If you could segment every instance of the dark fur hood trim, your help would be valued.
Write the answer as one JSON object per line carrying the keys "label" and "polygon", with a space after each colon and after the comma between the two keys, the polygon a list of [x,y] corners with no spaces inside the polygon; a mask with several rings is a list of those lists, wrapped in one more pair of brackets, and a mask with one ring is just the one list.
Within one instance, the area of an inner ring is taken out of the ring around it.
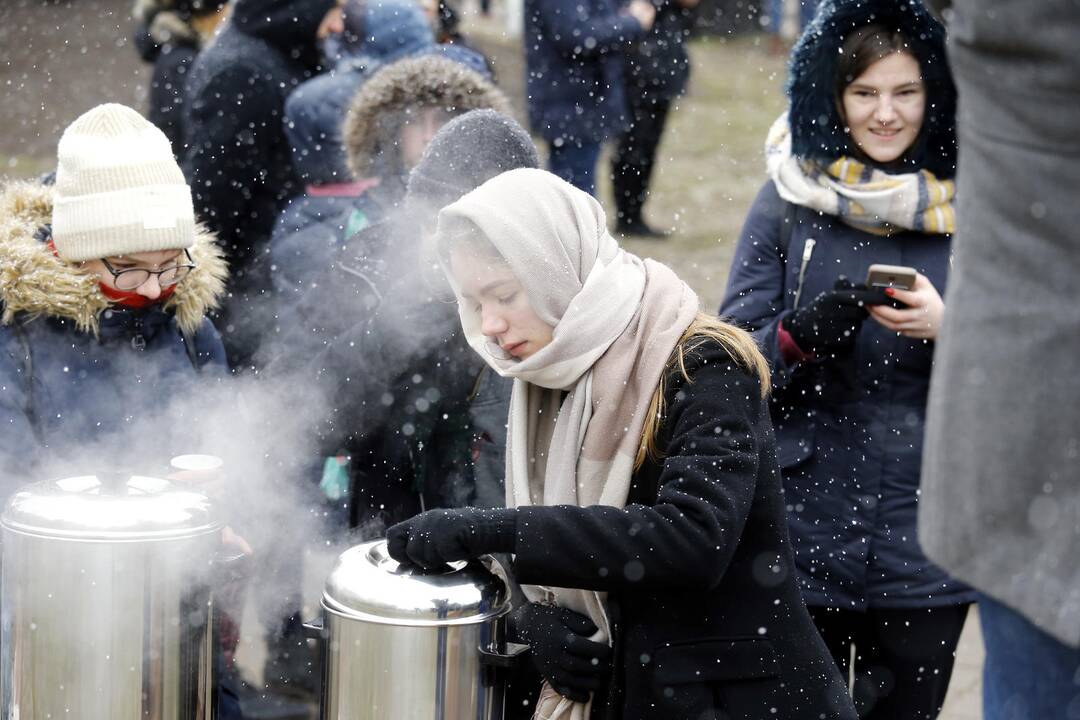
{"label": "dark fur hood trim", "polygon": [[833,97],[839,51],[846,36],[856,29],[872,23],[877,23],[898,31],[909,40],[922,72],[927,94],[927,107],[922,131],[911,156],[913,165],[930,171],[941,179],[955,176],[956,152],[955,116],[956,112],[956,91],[948,68],[945,45],[945,30],[919,0],[822,0],[814,17],[792,52],[787,90],[790,103],[789,115],[794,155],[807,159],[831,161],[841,156],[852,154],[848,136]]}
{"label": "dark fur hood trim", "polygon": [[356,177],[377,176],[396,169],[386,167],[387,163],[376,163],[377,155],[395,147],[400,129],[400,116],[404,111],[429,106],[444,108],[455,114],[462,114],[473,109],[490,108],[506,114],[510,113],[509,102],[503,93],[490,82],[458,62],[434,54],[397,61],[382,68],[366,81],[352,101],[343,126],[343,137],[350,169]]}

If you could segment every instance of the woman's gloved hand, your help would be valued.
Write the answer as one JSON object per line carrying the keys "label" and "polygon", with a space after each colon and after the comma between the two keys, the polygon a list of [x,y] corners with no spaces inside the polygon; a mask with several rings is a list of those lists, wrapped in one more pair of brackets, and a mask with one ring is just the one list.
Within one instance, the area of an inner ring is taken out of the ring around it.
{"label": "woman's gloved hand", "polygon": [[836,281],[833,291],[822,292],[808,304],[784,318],[783,326],[801,350],[820,356],[834,355],[848,350],[853,346],[862,323],[868,316],[868,305],[888,302],[889,298],[879,289],[869,289],[861,285],[856,286],[844,277]]}
{"label": "woman's gloved hand", "polygon": [[577,702],[587,702],[590,692],[597,690],[607,678],[611,670],[611,648],[606,644],[595,642],[589,639],[598,629],[588,617],[567,609],[536,603],[527,603],[513,612],[510,618],[512,639],[530,646],[530,656],[537,670],[559,694]]}
{"label": "woman's gloved hand", "polygon": [[516,549],[517,511],[513,509],[490,509],[463,508],[431,510],[390,527],[387,533],[387,550],[397,562],[410,563],[426,568],[434,568],[451,561],[472,559],[484,554],[500,552],[511,553]]}

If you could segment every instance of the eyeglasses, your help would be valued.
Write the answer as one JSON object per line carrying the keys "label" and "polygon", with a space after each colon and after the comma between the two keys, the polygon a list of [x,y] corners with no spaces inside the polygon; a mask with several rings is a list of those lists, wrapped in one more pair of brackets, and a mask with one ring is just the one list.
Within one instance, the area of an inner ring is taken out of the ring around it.
{"label": "eyeglasses", "polygon": [[185,278],[195,266],[194,262],[189,251],[185,248],[184,252],[189,264],[175,264],[160,270],[154,271],[142,268],[135,268],[116,270],[106,259],[102,258],[102,262],[108,271],[112,274],[116,288],[122,290],[133,290],[145,283],[153,275],[157,275],[159,284],[163,287],[168,287],[176,284]]}

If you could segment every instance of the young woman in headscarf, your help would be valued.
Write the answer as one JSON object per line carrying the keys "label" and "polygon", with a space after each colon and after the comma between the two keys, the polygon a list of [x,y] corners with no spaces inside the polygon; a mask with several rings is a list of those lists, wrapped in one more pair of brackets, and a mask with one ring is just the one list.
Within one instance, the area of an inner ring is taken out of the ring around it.
{"label": "young woman in headscarf", "polygon": [[521,168],[494,178],[441,211],[437,236],[469,344],[500,374],[514,378],[508,429],[506,510],[431,510],[388,530],[388,550],[397,560],[430,567],[495,551],[514,554],[513,573],[530,601],[514,610],[512,637],[531,646],[532,661],[544,679],[535,717],[582,720],[589,718],[809,717],[854,718],[846,689],[799,596],[787,534],[771,427],[766,404],[768,368],[749,335],[700,311],[697,296],[669,268],[624,252],[607,231],[604,213],[594,198],[544,171]]}
{"label": "young woman in headscarf", "polygon": [[[944,30],[918,2],[826,0],[792,55],[789,112],[774,125],[766,144],[768,179],[751,208],[739,240],[720,314],[753,331],[774,370],[772,410],[798,575],[807,606],[845,676],[854,650],[854,702],[865,719],[935,718],[945,700],[957,642],[974,593],[928,561],[918,543],[916,526],[927,398],[950,263],[955,191],[955,92],[946,63]],[[916,271],[912,288],[859,289],[873,263],[907,267]]]}

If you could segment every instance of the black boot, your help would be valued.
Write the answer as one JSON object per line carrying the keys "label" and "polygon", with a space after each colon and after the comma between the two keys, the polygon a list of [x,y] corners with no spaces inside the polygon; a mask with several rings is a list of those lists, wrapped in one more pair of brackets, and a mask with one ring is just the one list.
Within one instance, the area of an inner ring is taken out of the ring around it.
{"label": "black boot", "polygon": [[639,219],[627,222],[620,219],[615,228],[615,233],[621,236],[660,240],[668,238],[668,233],[663,231],[657,230],[651,227],[639,218]]}

